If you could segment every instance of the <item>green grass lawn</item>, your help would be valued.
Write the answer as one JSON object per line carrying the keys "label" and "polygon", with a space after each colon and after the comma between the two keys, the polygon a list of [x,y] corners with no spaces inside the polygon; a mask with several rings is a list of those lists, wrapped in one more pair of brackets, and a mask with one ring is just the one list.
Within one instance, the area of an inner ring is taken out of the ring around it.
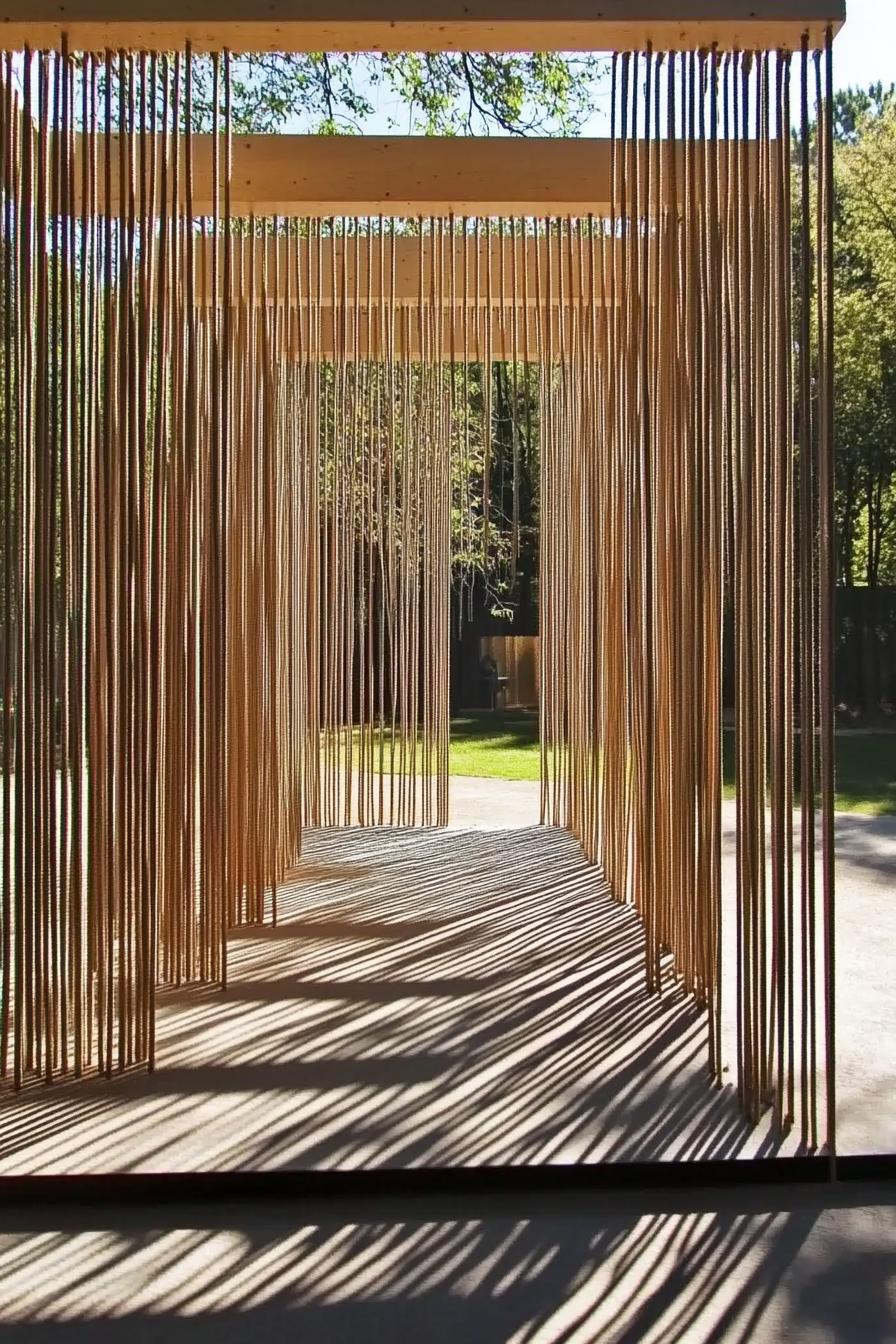
{"label": "green grass lawn", "polygon": [[452,719],[450,729],[449,774],[518,780],[538,780],[540,776],[539,728],[537,715],[515,715],[511,713],[482,713]]}
{"label": "green grass lawn", "polygon": [[836,806],[839,810],[884,815],[896,815],[896,733],[866,733],[837,734],[835,746],[835,772]]}
{"label": "green grass lawn", "polygon": [[[451,774],[517,780],[539,780],[540,766],[537,716],[511,713],[471,714],[452,720],[449,768]],[[876,733],[847,733],[836,736],[836,805],[839,810],[882,815],[896,815],[896,734]],[[725,730],[723,741],[724,790],[726,797],[734,797],[734,734]]]}

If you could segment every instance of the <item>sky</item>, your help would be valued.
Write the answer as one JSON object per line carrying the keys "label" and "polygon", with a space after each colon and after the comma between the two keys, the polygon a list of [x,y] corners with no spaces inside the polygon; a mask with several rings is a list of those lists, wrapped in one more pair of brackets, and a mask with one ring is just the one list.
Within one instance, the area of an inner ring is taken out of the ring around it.
{"label": "sky", "polygon": [[834,49],[834,72],[836,85],[841,88],[863,86],[880,81],[885,84],[896,83],[896,0],[847,0],[847,22],[835,40]]}

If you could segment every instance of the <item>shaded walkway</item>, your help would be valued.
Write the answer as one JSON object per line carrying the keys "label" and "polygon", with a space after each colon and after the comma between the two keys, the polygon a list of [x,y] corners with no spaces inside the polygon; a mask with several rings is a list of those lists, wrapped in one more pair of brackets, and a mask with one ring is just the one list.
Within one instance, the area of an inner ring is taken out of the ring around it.
{"label": "shaded walkway", "polygon": [[640,927],[633,912],[616,904],[573,840],[561,831],[531,828],[513,831],[321,832],[309,834],[304,861],[281,896],[278,928],[242,930],[233,937],[228,991],[184,989],[160,996],[158,1072],[32,1089],[0,1110],[0,1168],[3,1172],[559,1161],[734,1154],[746,1138],[729,1088],[714,1091],[705,1081],[705,1022],[678,990],[653,999],[644,992]]}
{"label": "shaded walkway", "polygon": [[[158,1072],[28,1089],[0,1098],[0,1172],[560,1162],[643,1158],[729,1156],[776,1151],[765,1131],[742,1127],[730,1085],[715,1091],[705,1078],[705,1021],[674,987],[658,1001],[644,992],[640,928],[632,911],[617,905],[567,833],[537,827],[507,828],[537,815],[538,784],[453,779],[451,831],[337,831],[308,833],[303,861],[279,896],[279,927],[241,930],[233,936],[229,990],[184,989],[160,995]],[[891,981],[896,948],[896,819],[837,816],[839,1150],[845,1152],[896,1151],[896,1002]],[[735,1059],[731,918],[726,919],[726,1059]],[[734,805],[725,804],[725,886],[732,888]]]}

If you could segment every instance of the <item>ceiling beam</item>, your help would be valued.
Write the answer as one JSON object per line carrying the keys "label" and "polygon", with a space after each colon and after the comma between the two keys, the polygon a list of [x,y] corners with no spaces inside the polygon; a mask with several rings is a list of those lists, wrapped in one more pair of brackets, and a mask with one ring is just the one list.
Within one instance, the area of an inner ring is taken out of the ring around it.
{"label": "ceiling beam", "polygon": [[[610,139],[418,138],[332,137],[263,135],[234,138],[232,146],[231,215],[310,217],[351,216],[583,216],[609,213],[612,198],[613,150]],[[111,214],[126,212],[129,192],[120,189],[118,136],[97,136],[96,213],[106,214],[105,183],[107,153],[111,187]],[[193,216],[213,214],[212,136],[193,136]],[[690,153],[700,181],[705,154],[714,152],[701,143],[663,142],[656,158],[666,157],[661,180],[669,190],[671,154],[677,155],[679,184],[683,183],[685,155]],[[722,190],[733,155],[745,171],[758,160],[756,142],[719,143]],[[75,145],[75,210],[83,210],[81,143]],[[625,165],[632,181],[636,152],[630,145]],[[640,146],[642,174],[647,168],[647,148]]]}
{"label": "ceiling beam", "polygon": [[191,42],[196,50],[269,51],[378,51],[644,50],[650,42],[656,50],[691,49],[717,44],[726,49],[797,47],[805,31],[813,45],[822,45],[827,24],[839,27],[845,17],[845,0],[424,0],[267,0],[263,6],[256,0],[128,0],[66,0],[0,0],[0,42],[7,49],[56,47],[65,32],[73,50],[134,49],[172,49]]}

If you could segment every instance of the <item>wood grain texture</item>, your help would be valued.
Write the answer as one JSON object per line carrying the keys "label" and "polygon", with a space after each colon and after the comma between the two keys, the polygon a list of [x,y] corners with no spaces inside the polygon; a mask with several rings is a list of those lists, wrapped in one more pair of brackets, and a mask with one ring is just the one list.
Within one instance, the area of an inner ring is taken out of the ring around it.
{"label": "wood grain texture", "polygon": [[[557,216],[606,214],[611,202],[612,148],[608,139],[427,138],[423,143],[419,137],[324,137],[270,134],[234,138],[232,146],[231,207],[235,215],[320,217],[355,216]],[[198,216],[212,213],[214,137],[191,135],[193,209]],[[673,143],[653,147],[663,171],[658,174],[656,206],[676,175],[681,178],[686,154],[705,155],[704,147]],[[717,155],[723,188],[730,173],[757,172],[758,156],[754,143],[737,142],[719,147]],[[102,182],[96,199],[99,210],[117,210],[122,196],[116,175],[119,154],[113,134],[111,190],[107,199]],[[631,170],[646,170],[647,147],[629,149]],[[76,154],[75,202],[80,207],[81,193]]]}
{"label": "wood grain texture", "polygon": [[425,17],[415,0],[342,0],[333,4],[270,0],[263,12],[245,0],[142,0],[125,14],[115,0],[81,0],[63,6],[51,0],[4,0],[0,13],[6,47],[57,47],[64,30],[74,50],[141,48],[169,50],[190,42],[196,51],[228,49],[232,51],[507,51],[646,50],[684,50],[717,45],[721,50],[798,48],[803,32],[820,49],[828,23],[838,27],[845,18],[845,0],[683,0],[603,0],[598,11],[584,0],[562,0],[550,6],[539,0],[442,0],[426,7]]}

